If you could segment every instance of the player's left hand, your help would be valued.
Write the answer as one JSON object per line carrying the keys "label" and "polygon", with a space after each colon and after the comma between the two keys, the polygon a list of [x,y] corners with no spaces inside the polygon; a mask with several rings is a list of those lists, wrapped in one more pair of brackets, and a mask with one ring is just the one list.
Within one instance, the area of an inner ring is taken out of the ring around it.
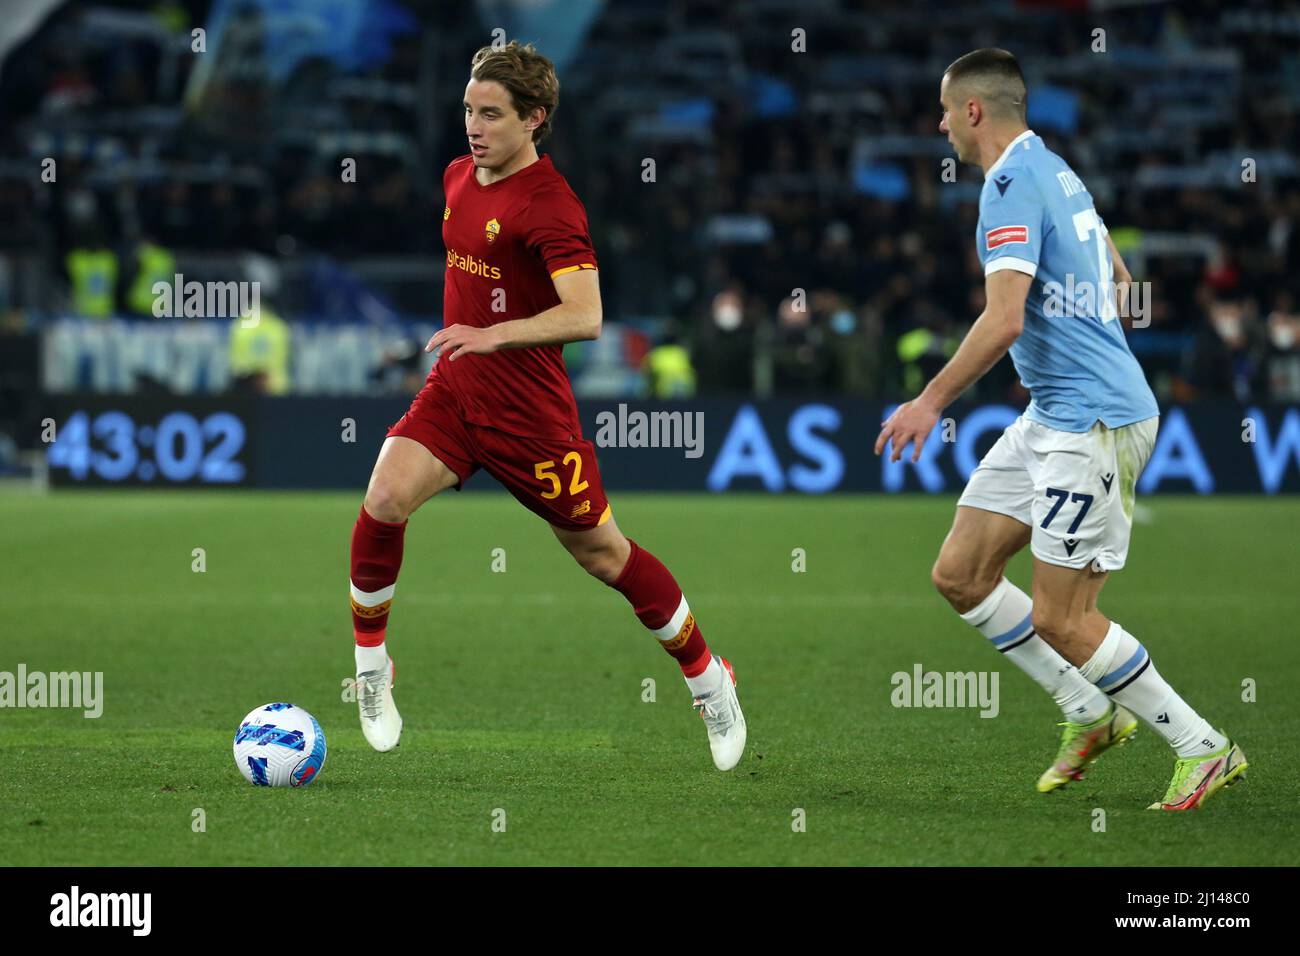
{"label": "player's left hand", "polygon": [[456,324],[441,330],[432,336],[425,348],[426,353],[441,348],[438,360],[445,358],[450,361],[455,361],[461,354],[488,354],[496,351],[501,347],[491,328],[485,328]]}
{"label": "player's left hand", "polygon": [[914,450],[910,460],[914,463],[919,460],[922,449],[929,434],[936,425],[941,410],[932,408],[919,399],[901,404],[882,425],[882,429],[873,449],[878,456],[892,438],[892,452],[891,461],[898,462],[908,443],[913,444]]}

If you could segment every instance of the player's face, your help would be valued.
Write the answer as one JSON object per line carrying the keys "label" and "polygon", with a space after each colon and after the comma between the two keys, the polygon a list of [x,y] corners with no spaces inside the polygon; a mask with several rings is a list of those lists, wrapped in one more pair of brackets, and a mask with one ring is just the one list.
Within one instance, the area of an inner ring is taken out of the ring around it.
{"label": "player's face", "polygon": [[466,133],[476,166],[491,169],[502,168],[531,141],[532,131],[527,127],[530,121],[519,117],[511,103],[509,92],[498,82],[470,79],[464,94],[464,113]]}
{"label": "player's face", "polygon": [[962,117],[953,113],[952,93],[946,73],[941,82],[940,101],[942,116],[939,126],[939,131],[947,135],[949,143],[953,146],[961,162],[974,162],[967,157],[970,151],[968,138],[969,130],[961,121]]}

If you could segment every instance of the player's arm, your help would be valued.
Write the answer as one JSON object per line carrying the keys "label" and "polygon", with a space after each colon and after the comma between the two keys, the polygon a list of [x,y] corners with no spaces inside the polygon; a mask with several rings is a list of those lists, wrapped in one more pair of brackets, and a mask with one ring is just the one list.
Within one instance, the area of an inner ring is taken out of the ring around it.
{"label": "player's arm", "polygon": [[533,317],[507,321],[484,328],[462,325],[452,325],[436,333],[425,347],[425,352],[442,347],[442,356],[453,362],[460,354],[485,354],[506,348],[518,348],[596,339],[600,335],[603,318],[597,269],[581,269],[555,276],[552,280],[560,300],[559,304]]}
{"label": "player's arm", "polygon": [[596,339],[600,335],[603,317],[597,269],[579,269],[555,276],[552,280],[560,300],[559,304],[533,317],[500,323],[491,327],[498,339],[500,348],[513,348]]}
{"label": "player's arm", "polygon": [[898,461],[909,442],[914,445],[912,461],[918,460],[925,441],[945,408],[988,371],[1008,351],[1023,329],[1024,307],[1033,278],[1024,272],[1006,268],[986,275],[986,308],[976,321],[953,356],[915,400],[901,404],[884,424],[875,445],[875,453],[879,455],[892,438],[892,461]]}

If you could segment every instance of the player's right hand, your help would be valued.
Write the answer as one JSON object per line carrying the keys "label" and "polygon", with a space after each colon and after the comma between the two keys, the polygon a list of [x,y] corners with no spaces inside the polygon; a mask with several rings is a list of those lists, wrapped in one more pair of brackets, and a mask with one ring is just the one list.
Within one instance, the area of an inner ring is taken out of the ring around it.
{"label": "player's right hand", "polygon": [[454,361],[463,354],[489,354],[498,350],[502,346],[496,334],[497,327],[484,328],[455,324],[441,330],[431,337],[425,348],[426,353],[440,348],[437,361]]}
{"label": "player's right hand", "polygon": [[890,460],[897,463],[908,444],[913,444],[914,448],[911,458],[913,463],[918,461],[925,442],[938,420],[940,411],[923,404],[917,400],[901,404],[884,423],[875,444],[875,454],[880,455],[887,443],[892,440],[892,454]]}

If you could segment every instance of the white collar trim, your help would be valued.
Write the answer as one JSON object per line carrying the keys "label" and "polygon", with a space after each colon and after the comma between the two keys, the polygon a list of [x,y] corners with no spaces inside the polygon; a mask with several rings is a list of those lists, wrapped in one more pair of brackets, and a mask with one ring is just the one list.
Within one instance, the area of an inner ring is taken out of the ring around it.
{"label": "white collar trim", "polygon": [[986,178],[991,175],[1003,164],[1017,144],[1018,144],[1032,136],[1036,135],[1031,128],[1026,130],[1013,139],[1006,147],[1001,155],[989,169],[986,174]]}

